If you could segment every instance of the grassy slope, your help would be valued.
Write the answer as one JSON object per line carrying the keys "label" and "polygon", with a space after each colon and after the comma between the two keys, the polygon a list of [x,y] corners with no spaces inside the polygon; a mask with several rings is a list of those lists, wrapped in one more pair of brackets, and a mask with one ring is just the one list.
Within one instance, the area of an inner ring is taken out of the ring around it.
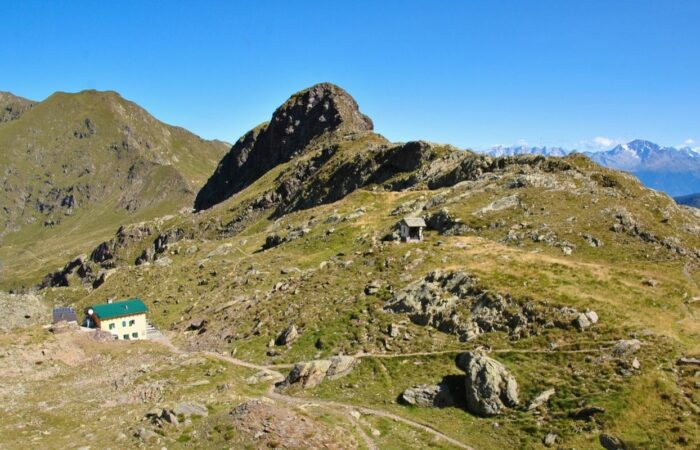
{"label": "grassy slope", "polygon": [[[3,265],[0,285],[7,287],[34,283],[41,274],[64,263],[67,258],[88,250],[112,234],[119,224],[140,221],[175,212],[182,207],[191,205],[193,194],[204,182],[227,147],[224,143],[204,140],[182,129],[161,123],[135,104],[123,99],[113,92],[85,91],[77,94],[56,93],[23,114],[20,119],[5,123],[0,128],[0,164],[4,169],[5,192],[0,204],[12,212],[0,217],[5,220],[0,257]],[[71,215],[57,209],[47,215],[35,210],[35,200],[46,196],[51,187],[66,190],[71,187],[81,187],[86,190],[76,194],[78,206]],[[79,140],[74,133],[89,133],[85,119],[91,121],[95,133]],[[140,207],[129,212],[123,207],[127,199],[136,199]],[[136,179],[130,181],[127,174],[133,166],[137,171]],[[44,227],[43,221],[54,219],[59,225]]]}
{"label": "grassy slope", "polygon": [[[498,350],[493,356],[505,363],[518,377],[524,403],[549,386],[558,389],[547,413],[540,417],[517,410],[495,419],[478,419],[455,407],[437,411],[408,408],[395,403],[402,389],[423,382],[436,383],[446,376],[458,374],[450,355],[391,359],[365,358],[350,377],[324,383],[315,390],[298,394],[346,400],[351,403],[381,407],[429,423],[444,432],[479,448],[511,447],[536,448],[545,432],[555,430],[569,447],[596,448],[599,430],[610,432],[646,449],[698,445],[697,394],[691,391],[697,376],[674,367],[677,356],[700,353],[697,302],[691,301],[698,293],[695,263],[637,237],[611,231],[614,220],[609,209],[625,206],[645,228],[662,237],[677,236],[687,248],[699,248],[697,217],[676,207],[668,197],[643,189],[634,179],[592,166],[585,158],[569,159],[582,173],[599,172],[604,176],[579,177],[575,172],[553,175],[564,188],[529,186],[508,189],[509,181],[523,174],[516,168],[454,188],[429,191],[388,192],[360,190],[335,203],[290,214],[276,221],[261,215],[240,234],[229,239],[181,241],[171,249],[172,266],[122,267],[102,288],[88,293],[80,288],[52,289],[48,294],[53,301],[83,306],[102,301],[109,296],[142,296],[151,307],[151,319],[162,327],[184,332],[191,319],[206,317],[210,323],[205,334],[182,333],[182,345],[213,347],[255,362],[288,363],[341,353],[385,352],[386,325],[406,319],[381,310],[389,294],[386,288],[374,297],[362,294],[366,282],[376,279],[397,289],[437,268],[465,270],[477,274],[487,288],[540,302],[595,309],[602,322],[586,333],[555,329],[513,343],[499,333],[486,334],[471,343],[460,343],[454,336],[406,323],[411,338],[389,340],[392,354],[450,349],[463,350],[482,344]],[[459,237],[441,236],[429,231],[423,244],[372,244],[389,231],[399,217],[389,213],[408,201],[440,197],[432,211],[444,206],[478,231]],[[284,167],[279,167],[227,202],[201,214],[173,218],[171,224],[200,230],[205,223],[225,223],[241,208],[241,204],[267,190]],[[510,228],[527,221],[526,230],[538,230],[546,223],[559,237],[577,245],[571,257],[558,248],[524,238],[520,246],[502,242]],[[637,335],[645,343],[638,355],[643,370],[630,377],[621,375],[617,362],[606,357],[613,341]],[[296,323],[303,335],[295,344],[272,357],[266,355],[267,343],[290,323]],[[566,417],[568,411],[584,404],[602,405],[608,410],[597,425],[572,421]],[[311,229],[308,235],[268,251],[259,251],[268,233],[274,231],[284,235],[297,226]],[[481,214],[475,212],[494,201],[514,193],[519,196],[524,207]],[[367,213],[352,220],[324,223],[333,213],[346,216],[362,206]],[[581,237],[585,232],[601,238],[605,246],[592,249]],[[275,284],[286,279],[297,290],[274,291]],[[295,266],[308,274],[280,274],[280,269]],[[229,253],[206,257],[223,244],[230,244]],[[591,178],[617,187],[595,187]],[[655,288],[642,283],[649,278],[659,282]],[[221,338],[227,332],[235,337],[229,344]],[[584,350],[589,353],[567,353],[559,350]],[[389,437],[401,430],[387,427]],[[194,245],[198,249],[189,255],[185,250]],[[231,308],[216,309],[231,301]],[[552,342],[558,349],[549,353]]]}

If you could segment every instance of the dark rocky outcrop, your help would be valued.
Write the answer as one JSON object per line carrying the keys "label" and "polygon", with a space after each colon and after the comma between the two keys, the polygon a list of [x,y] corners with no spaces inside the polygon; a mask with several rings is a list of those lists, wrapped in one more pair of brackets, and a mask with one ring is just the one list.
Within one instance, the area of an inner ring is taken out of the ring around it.
{"label": "dark rocky outcrop", "polygon": [[302,152],[312,140],[328,132],[347,134],[371,131],[373,127],[372,121],[360,112],[357,104],[352,97],[339,87],[329,83],[322,83],[295,94],[274,112],[270,122],[259,126],[239,139],[219,164],[215,172],[198,194],[195,201],[195,209],[206,209],[224,200],[247,186],[275,166],[288,160]]}

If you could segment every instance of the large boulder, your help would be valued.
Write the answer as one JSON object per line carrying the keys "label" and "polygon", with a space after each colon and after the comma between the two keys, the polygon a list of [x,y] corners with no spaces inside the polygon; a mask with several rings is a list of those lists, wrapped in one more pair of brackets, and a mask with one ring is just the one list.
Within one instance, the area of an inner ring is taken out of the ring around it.
{"label": "large boulder", "polygon": [[275,345],[281,346],[290,344],[298,338],[299,334],[296,325],[292,324],[280,333],[275,341]]}
{"label": "large boulder", "polygon": [[325,376],[329,379],[333,379],[343,377],[351,372],[357,360],[353,356],[338,355],[330,358],[330,365]]}
{"label": "large boulder", "polygon": [[499,362],[479,352],[465,352],[457,356],[456,365],[466,373],[466,398],[468,411],[481,416],[490,416],[501,414],[506,407],[511,407],[519,405],[518,392],[518,385],[512,374]]}
{"label": "large boulder", "polygon": [[296,363],[288,375],[284,383],[286,385],[298,384],[303,388],[311,388],[320,384],[326,376],[327,371],[331,366],[331,361],[327,360],[315,360],[313,361]]}
{"label": "large boulder", "polygon": [[334,379],[342,377],[350,373],[358,360],[351,356],[339,355],[326,360],[316,360],[296,363],[282,384],[282,386],[287,386],[296,385],[305,388],[311,388],[317,386],[325,379]]}
{"label": "large boulder", "polygon": [[414,386],[405,390],[401,396],[401,400],[408,404],[421,407],[446,407],[454,405],[454,399],[448,386],[444,384],[436,385],[422,385]]}

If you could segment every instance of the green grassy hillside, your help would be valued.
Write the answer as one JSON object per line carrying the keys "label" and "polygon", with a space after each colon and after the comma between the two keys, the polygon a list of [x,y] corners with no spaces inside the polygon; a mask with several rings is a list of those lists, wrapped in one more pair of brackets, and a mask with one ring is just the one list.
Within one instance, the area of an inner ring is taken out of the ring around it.
{"label": "green grassy hillside", "polygon": [[161,123],[141,108],[112,92],[85,91],[77,94],[56,93],[44,101],[24,110],[12,120],[0,124],[0,183],[4,191],[0,201],[0,260],[2,264],[0,283],[7,285],[10,280],[29,280],[46,267],[52,267],[68,255],[81,248],[85,251],[112,233],[115,225],[153,218],[190,206],[195,192],[204,182],[226,148],[224,143],[204,140],[182,129]]}

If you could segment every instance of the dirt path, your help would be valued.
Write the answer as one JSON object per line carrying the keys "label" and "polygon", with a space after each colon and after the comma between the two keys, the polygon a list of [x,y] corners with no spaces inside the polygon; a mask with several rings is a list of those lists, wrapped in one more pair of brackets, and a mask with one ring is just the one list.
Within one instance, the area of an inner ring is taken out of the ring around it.
{"label": "dirt path", "polygon": [[[434,436],[444,440],[457,447],[468,450],[474,450],[473,448],[466,445],[428,425],[411,420],[386,411],[352,405],[335,401],[314,399],[301,398],[279,393],[275,389],[275,384],[283,380],[286,376],[268,366],[259,365],[218,353],[209,351],[201,351],[197,353],[209,356],[239,366],[257,370],[270,372],[275,375],[275,379],[271,380],[271,384],[266,394],[268,398],[289,404],[298,406],[302,405],[309,406],[317,405],[336,410],[344,410],[350,417],[350,412],[357,411],[365,415],[370,415],[390,419],[399,422],[428,433]],[[369,437],[365,435],[367,439],[366,442],[370,448],[377,448]]]}
{"label": "dirt path", "polygon": [[[344,418],[349,418],[370,450],[376,450],[377,446],[361,427],[358,420],[349,413],[356,411],[362,414],[389,419],[406,425],[432,435],[437,438],[448,442],[458,448],[469,450],[475,449],[443,433],[429,425],[418,422],[386,411],[364,407],[328,400],[310,399],[292,396],[276,392],[276,384],[285,379],[284,375],[274,368],[285,368],[289,365],[264,366],[245,361],[220,353],[209,351],[186,352],[173,345],[167,337],[155,340],[177,354],[204,355],[238,366],[260,371],[264,371],[274,374],[275,378],[270,381],[270,385],[265,396],[270,399],[296,406],[316,406],[328,408],[336,414],[341,411]],[[361,355],[367,357],[372,355]],[[402,355],[391,355],[397,357]]]}
{"label": "dirt path", "polygon": [[[441,355],[457,354],[469,351],[475,351],[474,347],[467,349],[458,349],[420,352],[402,353],[358,353],[352,356],[356,358],[373,358],[386,359]],[[574,354],[599,353],[603,348],[596,348],[592,349],[579,349],[573,350],[551,349],[496,349],[488,350],[487,353],[508,353],[531,354]],[[293,368],[294,364],[271,364],[273,365],[258,366],[262,369],[273,371],[277,369],[289,369]],[[615,341],[608,341],[599,343],[602,345],[606,345],[610,346],[615,344]]]}
{"label": "dirt path", "polygon": [[[401,423],[445,441],[458,448],[469,450],[475,449],[441,432],[430,425],[415,421],[387,411],[348,404],[331,400],[312,399],[287,395],[276,391],[276,384],[286,377],[277,369],[290,369],[294,364],[261,365],[239,359],[223,354],[211,351],[185,352],[172,344],[166,336],[157,341],[179,354],[203,355],[223,361],[237,366],[270,373],[274,376],[265,395],[269,399],[295,406],[314,406],[327,408],[334,414],[350,420],[355,427],[369,449],[377,448],[371,437],[366,434],[360,425],[359,420],[351,414],[352,412],[389,419]],[[354,356],[357,358],[402,358],[450,354],[455,354],[475,349],[455,349],[447,350],[392,354],[378,353],[359,353]],[[490,353],[517,353],[558,354],[596,353],[601,351],[601,347],[593,349],[560,350],[520,349],[492,349]],[[602,342],[598,344],[611,344],[614,342]]]}

